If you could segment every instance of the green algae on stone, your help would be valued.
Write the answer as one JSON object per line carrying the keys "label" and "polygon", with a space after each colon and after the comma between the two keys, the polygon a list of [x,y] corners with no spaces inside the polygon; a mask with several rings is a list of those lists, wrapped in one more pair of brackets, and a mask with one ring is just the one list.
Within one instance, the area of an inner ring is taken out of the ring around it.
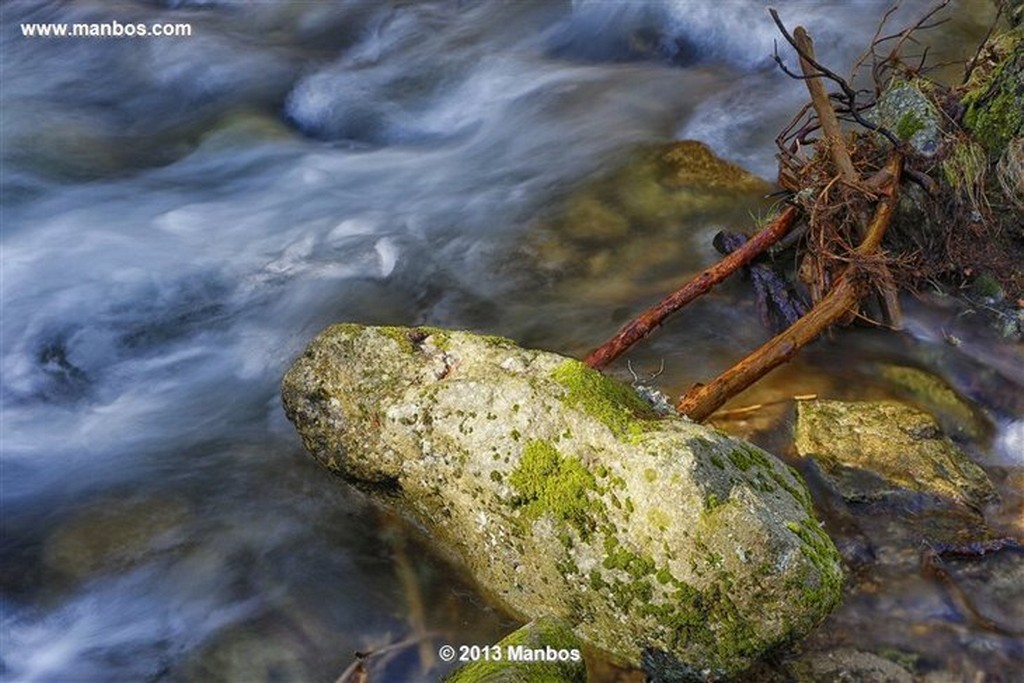
{"label": "green algae on stone", "polygon": [[[434,332],[341,325],[324,331],[290,369],[281,387],[285,410],[316,460],[425,527],[442,550],[465,565],[487,596],[513,615],[526,619],[552,613],[568,621],[581,639],[636,667],[646,651],[662,652],[691,668],[729,677],[749,667],[760,654],[798,639],[816,625],[839,597],[840,559],[830,541],[809,536],[804,529],[817,528],[804,485],[797,475],[765,451],[679,417],[659,418],[627,387],[571,359],[462,332]],[[432,340],[445,337],[445,349]]]}
{"label": "green algae on stone", "polygon": [[513,632],[493,646],[481,648],[486,654],[478,659],[455,670],[444,679],[444,683],[587,683],[587,668],[581,652],[581,643],[567,623],[554,617],[541,617]]}

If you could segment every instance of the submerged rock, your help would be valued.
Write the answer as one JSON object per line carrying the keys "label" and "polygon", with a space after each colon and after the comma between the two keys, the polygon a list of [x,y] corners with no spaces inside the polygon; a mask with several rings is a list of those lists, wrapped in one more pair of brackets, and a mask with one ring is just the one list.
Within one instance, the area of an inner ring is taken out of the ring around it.
{"label": "submerged rock", "polygon": [[602,277],[602,291],[632,291],[662,277],[674,282],[694,250],[692,237],[710,221],[722,221],[727,211],[735,209],[737,220],[749,221],[748,210],[759,203],[773,186],[738,166],[716,157],[708,146],[698,141],[684,140],[661,145],[639,147],[620,167],[579,185],[550,217],[537,223],[529,238],[529,250],[541,270],[565,277]]}
{"label": "submerged rock", "polygon": [[796,449],[802,457],[813,457],[821,466],[827,479],[846,500],[862,502],[897,497],[908,492],[920,493],[977,510],[997,495],[986,473],[944,435],[932,416],[900,403],[891,401],[851,402],[817,400],[799,402],[796,429]]}
{"label": "submerged rock", "polygon": [[677,417],[659,419],[631,390],[576,361],[550,353],[523,349],[504,339],[426,328],[376,328],[344,323],[323,331],[289,370],[283,382],[283,404],[308,449],[321,464],[408,514],[465,563],[484,589],[506,609],[526,619],[552,614],[568,622],[580,637],[633,667],[653,658],[707,678],[743,670],[764,652],[802,637],[840,601],[842,575],[839,556],[814,517],[807,491],[795,472],[756,447]]}
{"label": "submerged rock", "polygon": [[187,659],[183,668],[183,679],[189,681],[202,681],[210,683],[229,683],[233,681],[244,681],[248,683],[274,683],[278,681],[309,681],[318,679],[310,661],[312,657],[308,652],[308,645],[295,633],[273,633],[271,638],[265,633],[254,632],[254,624],[244,624],[220,631]]}
{"label": "submerged rock", "polygon": [[446,683],[533,683],[537,681],[548,683],[587,683],[587,669],[581,653],[581,644],[566,623],[552,617],[544,617],[527,624],[505,637],[495,645],[483,648],[487,654],[458,669],[444,679]]}
{"label": "submerged rock", "polygon": [[991,426],[973,405],[954,391],[948,384],[938,377],[918,368],[896,365],[887,365],[880,368],[881,377],[912,402],[924,408],[938,420],[948,434],[960,435],[974,439],[979,439],[992,430]]}
{"label": "submerged rock", "polygon": [[149,500],[124,500],[109,498],[100,501],[79,512],[75,518],[57,528],[44,544],[43,555],[46,566],[64,577],[75,580],[86,580],[109,571],[124,571],[150,560],[156,555],[178,547],[187,540],[179,529],[190,518],[187,505],[175,499]]}
{"label": "submerged rock", "polygon": [[827,681],[857,681],[863,683],[912,683],[915,677],[900,665],[872,653],[846,648],[841,648],[832,651],[819,653],[803,658],[789,667],[792,680],[801,683],[817,683]]}

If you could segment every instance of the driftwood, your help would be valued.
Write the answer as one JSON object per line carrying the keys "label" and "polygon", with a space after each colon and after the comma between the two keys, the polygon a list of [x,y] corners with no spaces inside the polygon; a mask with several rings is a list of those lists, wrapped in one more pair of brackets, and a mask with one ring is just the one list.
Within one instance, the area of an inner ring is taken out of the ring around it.
{"label": "driftwood", "polygon": [[822,81],[820,70],[815,67],[813,44],[811,37],[802,26],[798,26],[793,32],[794,46],[798,51],[801,67],[814,109],[817,114],[827,148],[841,179],[851,185],[859,179],[848,150],[843,141],[843,135],[836,115]]}
{"label": "driftwood", "polygon": [[652,307],[642,313],[626,325],[611,339],[590,353],[583,362],[596,369],[602,369],[620,356],[634,344],[648,335],[655,329],[671,314],[702,295],[747,264],[786,235],[793,227],[800,212],[795,206],[787,206],[768,226],[737,249]]}
{"label": "driftwood", "polygon": [[[689,391],[676,405],[678,411],[696,421],[703,421],[728,400],[751,385],[770,371],[792,358],[800,349],[815,339],[830,326],[851,314],[870,289],[870,283],[864,270],[855,260],[843,274],[830,292],[804,316],[786,330],[772,339],[709,383],[698,385]],[[854,254],[860,257],[869,257],[875,254],[889,225],[897,198],[899,173],[902,158],[896,153],[887,168],[894,175],[887,188],[888,195],[879,201],[865,238]]]}
{"label": "driftwood", "polygon": [[[817,150],[819,157],[827,152],[835,173],[821,196],[838,180],[845,186],[843,197],[859,196],[859,201],[848,203],[846,220],[857,246],[840,255],[841,268],[829,274],[821,265],[820,254],[806,253],[818,278],[812,283],[815,305],[788,328],[710,382],[696,385],[677,402],[676,410],[696,421],[704,421],[725,402],[786,361],[834,324],[849,322],[857,316],[863,300],[876,290],[884,314],[898,322],[899,310],[886,262],[877,256],[896,204],[903,165],[903,156],[898,145],[884,168],[866,180],[857,172],[838,121],[832,98],[825,92],[824,79],[837,83],[843,94],[837,97],[856,121],[861,121],[856,95],[847,82],[815,60],[812,40],[803,27],[797,27],[791,36],[774,10],[769,10],[781,32],[797,52],[803,76],[788,70],[776,52],[776,60],[786,73],[805,82],[812,101],[799,117],[812,107],[817,119],[813,125],[824,133]],[[790,232],[802,220],[811,220],[799,204],[788,205],[767,227],[705,271],[625,325],[614,337],[588,354],[584,362],[596,369],[604,368],[635,343],[649,334],[670,315],[743,267]],[[875,200],[873,215],[868,221],[869,210],[863,199]],[[876,125],[864,124],[884,134]]]}

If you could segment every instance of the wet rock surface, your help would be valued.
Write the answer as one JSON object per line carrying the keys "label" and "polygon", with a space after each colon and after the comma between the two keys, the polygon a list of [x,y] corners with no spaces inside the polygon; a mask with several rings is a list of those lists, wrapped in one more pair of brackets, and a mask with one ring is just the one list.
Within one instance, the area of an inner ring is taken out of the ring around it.
{"label": "wet rock surface", "polygon": [[848,402],[816,400],[800,402],[796,427],[796,449],[801,456],[814,458],[831,484],[847,502],[868,502],[905,498],[908,493],[922,494],[941,502],[978,510],[995,497],[995,491],[985,472],[944,435],[932,416],[900,403],[891,401]]}
{"label": "wet rock surface", "polygon": [[976,439],[980,438],[991,431],[991,426],[977,408],[973,406],[940,378],[926,371],[913,367],[898,365],[887,365],[880,368],[880,375],[900,393],[935,417],[945,432],[950,435]]}
{"label": "wet rock surface", "polygon": [[324,466],[372,493],[419,523],[470,570],[485,591],[510,612],[530,618],[552,614],[568,622],[581,638],[631,666],[648,659],[690,676],[715,677],[740,672],[765,652],[806,635],[839,601],[843,577],[837,552],[813,515],[807,490],[795,473],[758,448],[679,418],[659,418],[629,389],[564,356],[519,348],[507,340],[427,328],[375,328],[345,323],[326,329],[294,364],[282,383],[285,408],[311,454]]}

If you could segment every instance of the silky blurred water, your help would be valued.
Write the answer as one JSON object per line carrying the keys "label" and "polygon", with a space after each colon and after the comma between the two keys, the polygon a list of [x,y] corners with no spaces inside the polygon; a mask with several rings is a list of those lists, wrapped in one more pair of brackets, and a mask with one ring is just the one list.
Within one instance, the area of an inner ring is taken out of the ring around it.
{"label": "silky blurred water", "polygon": [[[770,61],[776,33],[760,2],[299,2],[69,0],[2,4],[2,432],[3,555],[2,678],[13,681],[335,680],[354,653],[409,636],[409,601],[417,592],[427,605],[428,628],[454,643],[491,642],[514,623],[489,608],[423,537],[313,466],[281,411],[277,386],[287,365],[319,329],[334,321],[451,326],[502,334],[525,343],[580,356],[652,297],[650,291],[589,281],[572,285],[538,269],[524,243],[533,221],[582,180],[618,162],[638,143],[693,137],[766,178],[774,174],[772,138],[805,97]],[[670,326],[636,357],[642,366],[666,360],[665,386],[677,391],[725,366],[764,335],[737,286],[700,304],[697,321]],[[829,3],[779,1],[782,16],[810,28],[823,61],[848,65],[867,43],[885,6],[875,0]],[[21,36],[22,22],[104,22],[191,22],[191,39],[31,39]],[[934,38],[938,51],[963,57],[991,14],[965,2]],[[742,230],[756,199],[691,228],[680,277],[713,259],[706,235],[725,224]],[[1012,460],[1020,444],[1020,416],[1005,408],[992,456]],[[422,677],[415,648],[398,653],[382,671],[392,681]],[[404,587],[397,566],[412,561],[419,588]]]}

